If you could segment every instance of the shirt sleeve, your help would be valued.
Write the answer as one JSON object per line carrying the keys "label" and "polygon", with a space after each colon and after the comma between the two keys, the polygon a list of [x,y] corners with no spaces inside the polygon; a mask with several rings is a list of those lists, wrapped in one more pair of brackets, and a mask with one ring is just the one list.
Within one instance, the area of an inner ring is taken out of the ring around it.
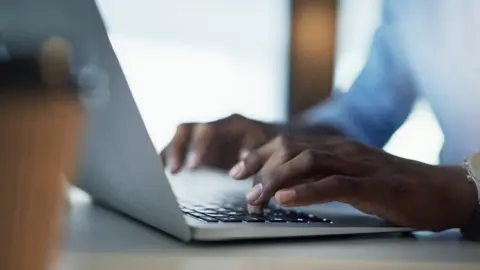
{"label": "shirt sleeve", "polygon": [[371,146],[382,147],[386,144],[395,131],[403,124],[410,113],[416,98],[416,90],[405,59],[405,54],[399,44],[393,15],[386,0],[383,9],[382,23],[375,33],[368,58],[364,68],[348,92],[333,99],[327,103],[312,108],[301,116],[302,122],[308,125],[316,125],[327,124],[340,130],[346,135]]}

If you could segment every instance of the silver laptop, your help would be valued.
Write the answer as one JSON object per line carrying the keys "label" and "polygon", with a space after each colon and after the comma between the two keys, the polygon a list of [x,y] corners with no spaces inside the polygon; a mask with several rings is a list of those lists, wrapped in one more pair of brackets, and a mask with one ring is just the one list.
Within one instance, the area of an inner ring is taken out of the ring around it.
{"label": "silver laptop", "polygon": [[[194,172],[185,172],[174,176],[166,174],[154,147],[107,35],[105,27],[94,1],[56,0],[35,1],[31,0],[22,0],[23,4],[12,5],[0,22],[0,26],[8,26],[3,33],[6,40],[21,41],[27,33],[38,41],[42,36],[61,35],[71,39],[76,49],[76,68],[83,86],[93,90],[85,101],[88,109],[86,133],[81,155],[77,185],[89,194],[98,203],[184,241],[217,241],[258,238],[301,237],[328,235],[382,233],[409,231],[409,229],[390,226],[379,218],[363,214],[344,204],[334,203],[311,207],[288,209],[277,208],[273,202],[263,215],[248,215],[245,209],[244,194],[251,185],[249,181],[238,182],[229,178],[226,173],[205,169]],[[32,14],[45,17],[40,20],[32,20]],[[41,21],[42,26],[35,25]]]}

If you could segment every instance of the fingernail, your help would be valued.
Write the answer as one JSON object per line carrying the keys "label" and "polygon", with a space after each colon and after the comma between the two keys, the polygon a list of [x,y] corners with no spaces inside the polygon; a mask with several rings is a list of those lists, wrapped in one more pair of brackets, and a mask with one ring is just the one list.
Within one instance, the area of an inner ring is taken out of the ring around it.
{"label": "fingernail", "polygon": [[247,209],[248,213],[251,213],[256,214],[261,213],[263,212],[261,207],[260,206],[252,205],[247,205]]}
{"label": "fingernail", "polygon": [[250,151],[245,149],[242,149],[240,152],[240,159],[242,160],[244,159],[249,155]]}
{"label": "fingernail", "polygon": [[263,186],[260,182],[259,184],[255,185],[252,189],[246,196],[247,201],[252,202],[252,203],[259,199],[263,191]]}
{"label": "fingernail", "polygon": [[196,153],[192,152],[189,152],[187,156],[186,163],[188,168],[193,169],[196,167],[198,162]]}
{"label": "fingernail", "polygon": [[291,189],[287,189],[289,190],[282,190],[277,192],[275,196],[277,203],[281,204],[285,204],[290,202],[294,200],[296,195],[296,194],[295,190]]}
{"label": "fingernail", "polygon": [[236,178],[240,177],[240,176],[243,171],[245,167],[245,165],[243,161],[241,161],[232,168],[229,173],[232,178]]}
{"label": "fingernail", "polygon": [[180,165],[179,164],[175,159],[171,158],[170,158],[167,164],[167,165],[169,168],[171,173],[174,173],[178,171]]}

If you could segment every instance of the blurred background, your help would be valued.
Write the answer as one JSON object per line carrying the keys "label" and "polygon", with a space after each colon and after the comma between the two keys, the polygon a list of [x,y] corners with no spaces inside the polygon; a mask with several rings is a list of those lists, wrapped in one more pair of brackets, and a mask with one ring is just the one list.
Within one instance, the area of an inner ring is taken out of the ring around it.
{"label": "blurred background", "polygon": [[[109,31],[109,36],[125,73],[148,130],[158,151],[169,141],[177,125],[182,122],[199,121],[209,121],[235,113],[266,121],[284,121],[312,105],[328,97],[334,91],[347,91],[364,65],[372,36],[379,23],[381,0],[241,0],[137,0],[134,4],[126,0],[96,0]],[[443,136],[427,104],[420,99],[409,119],[386,146],[386,150],[400,156],[434,164],[438,163],[438,154],[443,143]]]}

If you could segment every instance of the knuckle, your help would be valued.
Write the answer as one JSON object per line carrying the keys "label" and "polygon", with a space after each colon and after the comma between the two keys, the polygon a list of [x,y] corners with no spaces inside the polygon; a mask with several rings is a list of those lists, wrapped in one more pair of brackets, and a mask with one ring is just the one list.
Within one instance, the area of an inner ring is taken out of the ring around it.
{"label": "knuckle", "polygon": [[251,152],[243,159],[244,165],[248,167],[253,165],[259,162],[260,159],[257,153],[255,152]]}
{"label": "knuckle", "polygon": [[245,168],[245,171],[247,171],[250,173],[257,173],[262,167],[264,163],[261,157],[261,156],[254,152],[250,154],[243,160]]}
{"label": "knuckle", "polygon": [[191,126],[191,124],[187,123],[183,123],[179,125],[178,125],[176,130],[178,134],[179,133],[182,133],[188,130]]}
{"label": "knuckle", "polygon": [[289,148],[290,142],[290,138],[287,137],[289,136],[282,135],[281,136],[277,136],[274,140],[276,145],[280,148],[282,149],[286,149]]}
{"label": "knuckle", "polygon": [[301,157],[302,161],[306,164],[307,167],[314,166],[318,158],[318,154],[315,150],[309,149],[302,152]]}
{"label": "knuckle", "polygon": [[243,119],[243,115],[242,117],[241,115],[237,113],[234,113],[232,114],[225,119],[229,119],[234,120]]}
{"label": "knuckle", "polygon": [[282,148],[275,152],[275,155],[280,161],[285,162],[291,159],[296,155],[295,151],[288,149]]}
{"label": "knuckle", "polygon": [[216,122],[229,126],[243,126],[250,121],[249,120],[249,119],[239,114],[235,113],[230,115],[229,116],[218,121]]}
{"label": "knuckle", "polygon": [[198,124],[196,127],[196,128],[198,131],[200,133],[205,136],[209,136],[214,134],[216,129],[214,124],[212,123],[204,123],[202,124]]}

